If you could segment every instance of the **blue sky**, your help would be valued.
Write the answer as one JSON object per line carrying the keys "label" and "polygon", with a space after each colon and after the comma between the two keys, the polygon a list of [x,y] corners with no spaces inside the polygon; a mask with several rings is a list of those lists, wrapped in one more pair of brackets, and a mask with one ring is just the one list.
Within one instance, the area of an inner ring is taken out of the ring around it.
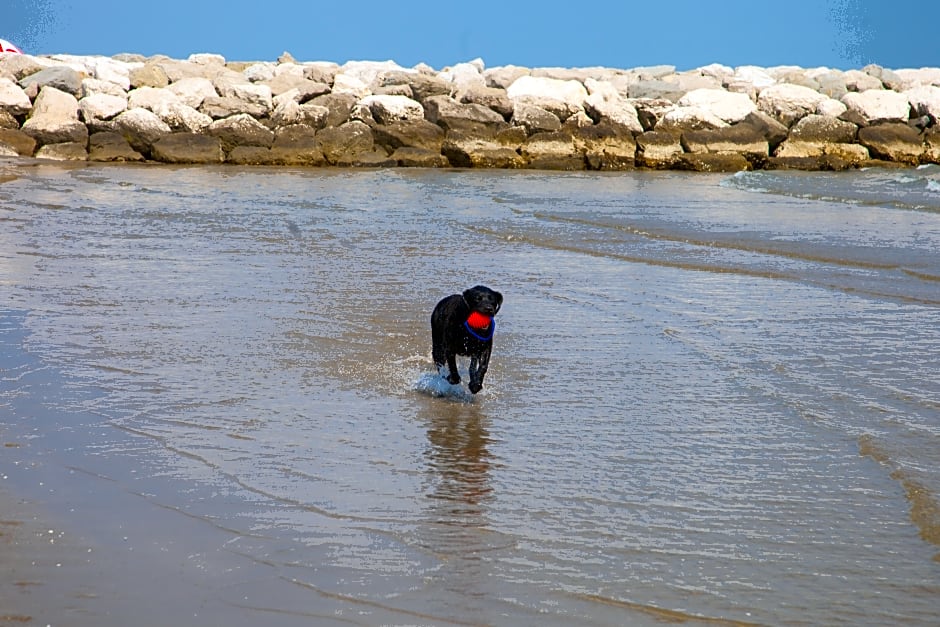
{"label": "blue sky", "polygon": [[32,53],[114,54],[128,52],[184,58],[195,52],[216,52],[231,60],[274,60],[285,50],[301,61],[393,60],[407,67],[424,61],[436,69],[481,57],[488,67],[510,64],[525,66],[601,66],[625,68],[663,64],[689,69],[712,63],[767,66],[788,64],[852,69],[874,62],[887,68],[940,66],[940,43],[935,34],[936,14],[924,4],[853,0],[789,0],[783,3],[730,0],[723,2],[677,0],[658,2],[603,1],[577,3],[479,0],[469,3],[415,0],[408,2],[282,0],[271,2],[175,0],[102,2],[93,0],[0,0],[0,35]]}

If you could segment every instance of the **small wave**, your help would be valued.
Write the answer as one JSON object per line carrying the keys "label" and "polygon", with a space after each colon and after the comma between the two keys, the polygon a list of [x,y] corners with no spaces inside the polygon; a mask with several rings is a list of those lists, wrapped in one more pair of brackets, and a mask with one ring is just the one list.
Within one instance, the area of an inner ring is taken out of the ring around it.
{"label": "small wave", "polygon": [[940,181],[934,180],[928,180],[926,187],[927,191],[934,193],[940,193]]}
{"label": "small wave", "polygon": [[418,392],[437,398],[445,398],[468,402],[472,401],[473,395],[460,384],[451,384],[443,377],[437,373],[428,372],[420,375],[413,385],[413,389]]}

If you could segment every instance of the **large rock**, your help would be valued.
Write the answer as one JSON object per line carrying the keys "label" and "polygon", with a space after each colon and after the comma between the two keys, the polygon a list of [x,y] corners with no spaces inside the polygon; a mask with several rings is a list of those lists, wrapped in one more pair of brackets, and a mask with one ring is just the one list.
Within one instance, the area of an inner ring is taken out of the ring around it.
{"label": "large rock", "polygon": [[686,92],[675,82],[660,80],[641,80],[629,85],[627,89],[627,97],[634,99],[660,99],[667,100],[674,103],[680,99]]}
{"label": "large rock", "polygon": [[319,95],[330,92],[329,85],[304,78],[302,74],[298,76],[291,74],[280,74],[268,80],[263,83],[268,86],[274,96],[276,96],[295,89],[302,93],[308,94],[307,100]]}
{"label": "large rock", "polygon": [[419,148],[409,147],[402,147],[397,149],[390,155],[390,159],[394,160],[399,167],[405,167],[443,168],[449,166],[450,164],[446,157],[439,152],[435,152]]}
{"label": "large rock", "polygon": [[157,105],[153,112],[175,132],[202,133],[213,121],[211,117],[198,111],[192,107],[181,102],[165,102]]}
{"label": "large rock", "polygon": [[152,144],[162,137],[171,133],[172,129],[152,111],[142,108],[134,108],[123,112],[114,119],[114,127],[116,131],[122,134],[134,150],[149,157]]}
{"label": "large rock", "polygon": [[460,92],[459,97],[459,101],[464,104],[475,104],[483,106],[494,111],[507,120],[513,113],[513,104],[505,89],[494,87],[474,87]]}
{"label": "large rock", "polygon": [[682,132],[681,143],[686,152],[696,154],[734,153],[750,156],[755,159],[766,158],[769,154],[769,147],[767,139],[752,125],[744,123],[720,129],[691,131]]}
{"label": "large rock", "polygon": [[322,166],[326,161],[313,128],[303,125],[292,125],[278,129],[270,151],[272,162],[277,165],[302,166]]}
{"label": "large rock", "polygon": [[573,131],[574,140],[584,155],[586,166],[593,170],[627,170],[635,167],[636,143],[632,130],[626,127],[605,123],[580,128]]}
{"label": "large rock", "polygon": [[53,66],[27,76],[20,80],[20,85],[29,96],[33,97],[46,85],[77,97],[80,91],[83,77],[75,70],[67,66]]}
{"label": "large rock", "polygon": [[263,107],[257,106],[250,106],[244,101],[236,98],[216,96],[206,98],[197,110],[215,120],[222,119],[245,113],[253,117],[260,118],[266,116],[267,112]]}
{"label": "large rock", "polygon": [[112,119],[127,109],[128,101],[126,97],[114,96],[106,94],[96,94],[85,97],[78,101],[78,104],[82,119],[88,126],[98,121],[108,120]]}
{"label": "large rock", "polygon": [[423,106],[418,102],[407,97],[399,95],[371,95],[360,100],[358,104],[368,107],[374,120],[380,124],[388,124],[399,121],[408,120],[423,120],[425,115]]}
{"label": "large rock", "polygon": [[870,90],[860,93],[852,92],[845,95],[842,99],[848,110],[843,114],[843,118],[861,126],[865,126],[887,122],[906,122],[910,116],[910,104],[905,94],[884,90]]}
{"label": "large rock", "polygon": [[539,133],[559,131],[562,127],[560,119],[553,113],[534,105],[520,103],[515,106],[514,114],[511,119],[511,124],[525,129],[527,135],[533,135]]}
{"label": "large rock", "polygon": [[906,124],[898,123],[890,123],[866,127],[859,130],[858,135],[859,142],[868,149],[873,157],[913,165],[920,163],[926,148],[923,137],[914,129]]}
{"label": "large rock", "polygon": [[852,164],[859,164],[871,158],[866,147],[856,144],[858,127],[850,122],[828,116],[810,114],[801,119],[790,129],[788,137],[774,152],[774,156],[783,159],[806,159],[833,156]]}
{"label": "large rock", "polygon": [[62,143],[77,143],[86,144],[88,137],[87,127],[79,119],[79,113],[78,102],[74,96],[50,86],[44,86],[34,102],[29,117],[22,127],[23,131],[35,139],[39,145]]}
{"label": "large rock", "polygon": [[721,153],[709,153],[683,154],[679,156],[675,166],[679,169],[701,172],[737,172],[751,169],[751,164],[745,156],[737,153],[725,152]]}
{"label": "large rock", "polygon": [[522,147],[522,155],[526,162],[526,167],[533,169],[556,170],[585,170],[585,161],[584,156],[571,133],[567,131],[557,131],[559,132],[539,133],[529,137]]}
{"label": "large rock", "polygon": [[636,137],[637,148],[636,163],[641,166],[660,169],[672,167],[683,153],[683,149],[678,134],[654,130],[643,133]]}
{"label": "large rock", "polygon": [[528,68],[511,65],[497,67],[484,69],[483,73],[487,86],[499,88],[505,90],[519,78],[523,76],[531,74],[531,70]]}
{"label": "large rock", "polygon": [[0,78],[7,78],[15,81],[19,81],[25,77],[40,71],[45,67],[35,61],[32,56],[23,54],[0,54]]}
{"label": "large rock", "polygon": [[774,149],[788,137],[788,128],[774,118],[767,114],[760,111],[756,111],[748,115],[741,123],[752,126],[768,143],[771,153]]}
{"label": "large rock", "polygon": [[445,134],[441,127],[429,121],[421,119],[422,120],[412,120],[396,121],[386,125],[377,125],[372,127],[373,134],[375,143],[384,147],[391,152],[403,147],[420,149],[440,155]]}
{"label": "large rock", "polygon": [[442,152],[452,166],[466,168],[520,168],[526,164],[520,154],[515,150],[502,144],[495,140],[484,139],[459,130],[453,130],[447,132],[442,148]]}
{"label": "large rock", "polygon": [[678,100],[677,104],[681,107],[702,107],[728,124],[733,124],[742,120],[757,109],[756,105],[746,94],[729,92],[719,89],[697,89],[687,93]]}
{"label": "large rock", "polygon": [[87,160],[88,155],[85,142],[64,142],[44,145],[37,150],[35,157],[39,159],[46,159],[64,161],[83,161]]}
{"label": "large rock", "polygon": [[237,146],[262,146],[268,148],[274,143],[274,133],[249,114],[242,113],[226,118],[213,121],[205,130],[206,134],[220,139],[224,150],[228,152]]}
{"label": "large rock", "polygon": [[227,78],[214,80],[215,89],[222,98],[232,98],[245,103],[245,112],[255,117],[262,117],[268,115],[273,108],[273,97],[270,87],[264,84],[252,83],[240,80],[234,80]]}
{"label": "large rock", "polygon": [[[925,147],[925,151],[922,160],[926,163],[940,164],[940,126],[935,125],[924,132],[923,136]],[[0,141],[2,141],[2,135],[0,135]]]}
{"label": "large rock", "polygon": [[676,106],[665,113],[663,117],[656,126],[654,130],[678,133],[689,130],[699,130],[723,128],[730,125],[717,116],[708,108],[701,106]]}
{"label": "large rock", "polygon": [[182,163],[205,164],[222,163],[224,156],[220,139],[216,137],[185,132],[167,135],[154,142],[151,155],[155,160],[167,163]]}
{"label": "large rock", "polygon": [[180,102],[194,109],[198,109],[207,97],[214,97],[219,95],[216,90],[213,83],[209,79],[202,77],[188,77],[175,82],[167,87],[166,89],[177,97]]}
{"label": "large rock", "polygon": [[127,95],[127,109],[142,108],[152,111],[159,105],[172,102],[180,102],[179,96],[175,93],[166,88],[141,87],[130,91]]}
{"label": "large rock", "polygon": [[462,130],[490,135],[507,126],[507,124],[501,115],[479,104],[462,104],[448,96],[432,96],[424,100],[425,115],[428,120],[440,126],[446,130]]}
{"label": "large rock", "polygon": [[644,129],[639,119],[636,107],[629,101],[623,97],[612,83],[593,79],[587,79],[585,84],[589,94],[584,103],[585,110],[596,123],[607,122],[621,127],[625,127],[637,133],[641,133]]}
{"label": "large rock", "polygon": [[371,129],[363,122],[354,120],[337,127],[329,127],[324,129],[317,134],[317,139],[327,161],[333,165],[341,165],[345,163],[351,163],[363,155],[374,151],[374,137]]}
{"label": "large rock", "polygon": [[16,153],[21,156],[32,156],[35,152],[37,141],[21,130],[15,129],[0,128],[0,142],[13,148]]}
{"label": "large rock", "polygon": [[527,75],[519,77],[507,90],[508,97],[513,101],[514,105],[527,104],[538,106],[555,114],[562,120],[577,112],[583,110],[583,104],[589,94],[583,84],[574,80],[561,80]]}
{"label": "large rock", "polygon": [[23,89],[8,78],[0,78],[0,110],[6,111],[15,116],[24,115],[29,112],[32,107],[31,101]]}
{"label": "large rock", "polygon": [[757,105],[760,110],[770,115],[788,127],[804,116],[815,112],[820,102],[828,97],[807,87],[785,83],[772,85],[763,89],[758,96]]}
{"label": "large rock", "polygon": [[130,88],[151,87],[158,88],[162,88],[169,85],[169,79],[166,72],[160,65],[153,63],[147,63],[139,67],[133,68],[129,71],[128,79],[129,77]]}
{"label": "large rock", "polygon": [[487,86],[486,81],[482,73],[484,68],[483,62],[479,59],[475,61],[467,63],[459,63],[451,67],[440,72],[437,76],[451,85],[451,91],[456,93],[476,88],[483,88]]}
{"label": "large rock", "polygon": [[88,159],[92,161],[115,162],[137,162],[145,160],[143,155],[133,149],[121,133],[114,132],[102,132],[92,134],[89,139],[89,152]]}
{"label": "large rock", "polygon": [[316,97],[309,104],[326,107],[329,112],[324,123],[324,127],[337,127],[349,121],[352,108],[358,100],[353,94],[340,94],[332,93]]}
{"label": "large rock", "polygon": [[91,56],[89,57],[84,57],[84,66],[88,74],[93,78],[114,84],[118,86],[126,92],[130,89],[130,81],[129,76],[131,69],[137,65],[102,56]]}
{"label": "large rock", "polygon": [[277,128],[301,124],[316,129],[323,128],[327,125],[327,121],[331,111],[326,107],[313,104],[299,104],[290,98],[278,103],[271,115],[271,120]]}
{"label": "large rock", "polygon": [[932,124],[936,125],[940,119],[940,86],[930,85],[922,85],[910,89],[904,92],[912,109],[917,116],[928,116],[932,119]]}
{"label": "large rock", "polygon": [[94,95],[102,94],[121,97],[127,100],[128,96],[127,90],[122,89],[119,85],[91,77],[83,79],[79,95],[79,99]]}

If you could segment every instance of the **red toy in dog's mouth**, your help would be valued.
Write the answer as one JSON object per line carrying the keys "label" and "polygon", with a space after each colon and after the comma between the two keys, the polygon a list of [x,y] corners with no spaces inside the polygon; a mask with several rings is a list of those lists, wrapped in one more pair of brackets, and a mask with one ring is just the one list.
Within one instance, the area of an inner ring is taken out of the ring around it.
{"label": "red toy in dog's mouth", "polygon": [[492,317],[480,313],[474,310],[467,319],[467,324],[474,329],[484,331],[489,328],[492,322]]}

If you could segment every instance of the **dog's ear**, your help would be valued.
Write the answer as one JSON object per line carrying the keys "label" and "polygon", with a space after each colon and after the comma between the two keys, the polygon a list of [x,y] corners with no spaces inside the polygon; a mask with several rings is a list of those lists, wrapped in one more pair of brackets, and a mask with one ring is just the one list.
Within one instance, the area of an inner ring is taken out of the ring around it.
{"label": "dog's ear", "polygon": [[501,293],[494,291],[493,292],[496,298],[496,305],[495,309],[494,314],[498,312],[503,302],[503,297]]}
{"label": "dog's ear", "polygon": [[465,301],[470,308],[473,309],[479,300],[479,286],[467,289],[462,293],[462,295]]}

